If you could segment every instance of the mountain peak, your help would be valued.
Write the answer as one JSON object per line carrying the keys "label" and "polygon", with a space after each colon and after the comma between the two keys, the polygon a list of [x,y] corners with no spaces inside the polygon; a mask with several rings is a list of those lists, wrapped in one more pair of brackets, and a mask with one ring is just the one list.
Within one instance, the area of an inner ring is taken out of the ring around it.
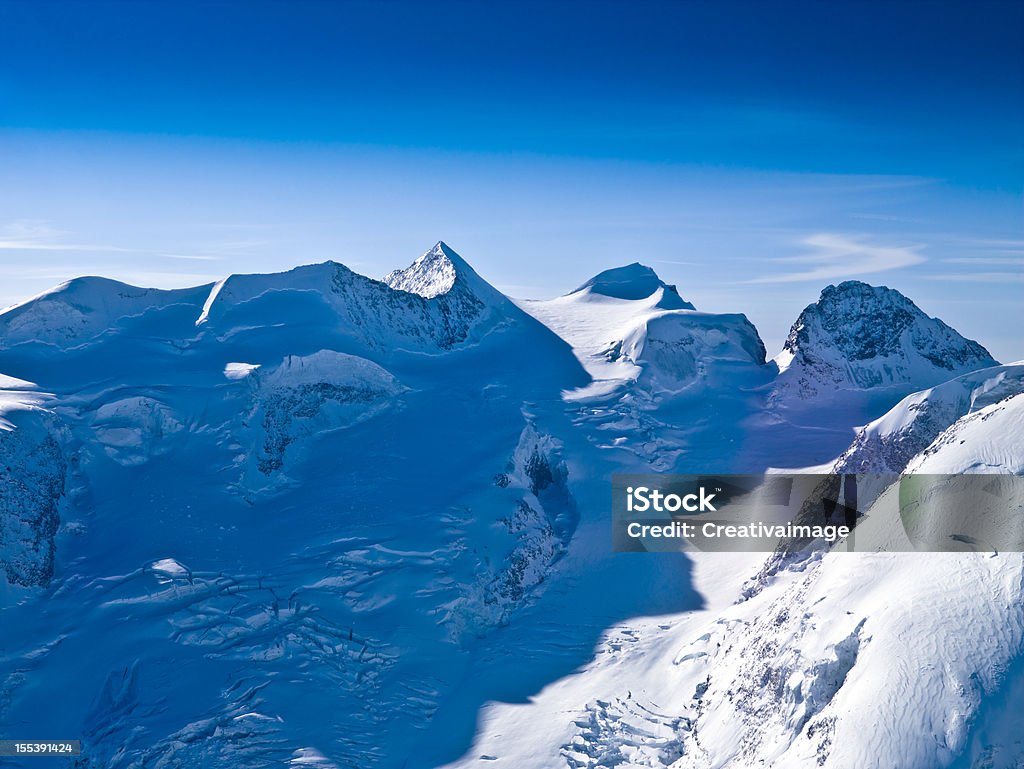
{"label": "mountain peak", "polygon": [[917,307],[912,301],[897,290],[884,286],[873,286],[860,280],[848,280],[835,284],[830,284],[823,289],[819,297],[819,303],[827,302],[845,299],[857,299],[882,303],[903,304]]}
{"label": "mountain peak", "polygon": [[911,299],[893,289],[852,280],[823,288],[818,300],[804,309],[792,327],[781,355],[776,359],[783,370],[782,381],[795,383],[804,397],[823,391],[912,385],[915,390],[929,387],[957,375],[998,364],[985,348],[973,340],[967,339],[939,319],[928,316]]}
{"label": "mountain peak", "polygon": [[449,292],[455,287],[457,282],[472,284],[474,288],[487,284],[482,280],[462,257],[443,241],[438,241],[433,247],[418,258],[407,268],[393,271],[384,277],[383,281],[391,288],[417,294],[425,298],[432,298]]}
{"label": "mountain peak", "polygon": [[647,299],[660,291],[661,295],[658,305],[663,309],[695,309],[693,305],[686,301],[679,295],[675,286],[664,283],[652,268],[636,262],[627,265],[606,270],[595,276],[570,293],[575,294],[584,292],[616,299],[631,300]]}

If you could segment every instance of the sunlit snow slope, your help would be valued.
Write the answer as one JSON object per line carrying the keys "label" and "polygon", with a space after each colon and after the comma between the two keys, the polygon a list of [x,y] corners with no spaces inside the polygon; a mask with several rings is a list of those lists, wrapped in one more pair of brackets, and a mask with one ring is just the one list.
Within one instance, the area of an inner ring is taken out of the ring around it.
{"label": "sunlit snow slope", "polygon": [[[997,366],[987,353],[891,290],[851,284],[827,288],[796,324],[784,358],[769,361],[755,327],[741,313],[702,313],[642,264],[606,270],[563,298],[513,302],[494,289],[448,246],[440,242],[409,266],[377,282],[330,261],[272,275],[236,275],[193,289],[158,291],[82,277],[0,314],[0,736],[81,738],[80,768],[177,767],[507,767],[1013,766],[1023,755],[1010,715],[1022,702],[1020,555],[834,555],[793,560],[762,555],[613,554],[610,550],[610,476],[616,472],[677,471],[759,472],[775,466],[1021,473],[1019,365]],[[887,537],[892,524],[868,513],[866,522]],[[870,328],[870,345],[838,328]],[[45,766],[48,759],[30,758],[11,766]],[[877,324],[887,313],[908,322]]]}

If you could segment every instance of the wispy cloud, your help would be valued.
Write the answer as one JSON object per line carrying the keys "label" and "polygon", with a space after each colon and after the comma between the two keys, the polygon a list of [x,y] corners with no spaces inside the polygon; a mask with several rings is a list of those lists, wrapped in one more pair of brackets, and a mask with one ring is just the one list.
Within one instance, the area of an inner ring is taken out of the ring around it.
{"label": "wispy cloud", "polygon": [[1024,256],[1016,257],[984,257],[973,257],[951,258],[943,259],[942,262],[947,264],[970,265],[1003,266],[1015,266],[1024,267]]}
{"label": "wispy cloud", "polygon": [[216,261],[222,258],[221,257],[207,254],[188,254],[166,253],[157,254],[165,258],[182,260],[199,261]]}
{"label": "wispy cloud", "polygon": [[1024,240],[1011,238],[993,238],[967,237],[952,235],[945,237],[946,241],[963,250],[984,256],[986,254],[999,254],[1024,255]]}
{"label": "wispy cloud", "polygon": [[197,245],[197,252],[191,253],[181,253],[177,252],[169,253],[160,252],[154,255],[171,259],[198,261],[217,261],[224,258],[259,250],[272,245],[272,241],[264,239],[222,239]]}
{"label": "wispy cloud", "polygon": [[939,274],[935,274],[924,276],[930,280],[936,280],[966,282],[977,283],[991,283],[1024,282],[1024,271],[1017,272],[993,271],[991,272],[967,273]]}
{"label": "wispy cloud", "polygon": [[660,264],[668,264],[682,266],[700,266],[700,264],[694,261],[659,259],[650,259],[649,262]]}
{"label": "wispy cloud", "polygon": [[991,238],[966,240],[966,242],[994,248],[1001,248],[1024,249],[1024,240],[1019,239]]}
{"label": "wispy cloud", "polygon": [[807,265],[806,269],[755,278],[747,283],[774,283],[804,281],[821,281],[883,272],[924,263],[927,259],[919,253],[922,245],[892,246],[872,245],[864,237],[833,233],[819,233],[802,239],[801,245],[809,249],[809,253],[775,260],[774,262],[789,265]]}
{"label": "wispy cloud", "polygon": [[271,241],[251,239],[219,240],[204,244],[197,244],[195,253],[166,252],[155,249],[123,246],[106,243],[91,243],[78,238],[66,231],[57,229],[44,220],[19,220],[0,226],[0,251],[30,252],[28,251],[135,254],[168,259],[190,261],[218,261],[225,257],[269,246]]}
{"label": "wispy cloud", "polygon": [[116,246],[83,243],[64,240],[67,233],[54,229],[43,220],[19,220],[0,227],[0,250],[31,251],[131,252],[135,250]]}
{"label": "wispy cloud", "polygon": [[923,221],[918,218],[900,215],[877,213],[853,213],[851,217],[857,219],[876,221],[904,223],[919,224]]}

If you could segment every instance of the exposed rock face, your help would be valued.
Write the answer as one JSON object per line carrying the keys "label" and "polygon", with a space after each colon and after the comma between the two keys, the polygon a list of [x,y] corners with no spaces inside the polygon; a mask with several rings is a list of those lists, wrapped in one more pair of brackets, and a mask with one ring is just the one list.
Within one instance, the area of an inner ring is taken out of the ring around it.
{"label": "exposed rock face", "polygon": [[46,586],[54,574],[55,538],[60,521],[59,508],[64,493],[67,464],[63,450],[55,435],[59,429],[53,416],[39,409],[3,413],[4,420],[0,420],[0,567],[10,583],[27,587]]}
{"label": "exposed rock face", "polygon": [[306,439],[363,422],[393,404],[394,400],[404,389],[389,372],[369,360],[324,349],[310,356],[290,356],[275,367],[255,371],[247,378],[251,388],[252,408],[246,416],[251,444],[243,454],[245,486],[261,487],[283,468],[289,453],[293,454]]}
{"label": "exposed rock face", "polygon": [[448,618],[453,635],[480,634],[495,626],[506,624],[513,612],[539,592],[558,558],[562,556],[577,523],[577,512],[568,485],[568,470],[561,454],[562,445],[549,435],[539,433],[531,423],[521,433],[519,442],[504,472],[495,476],[494,483],[511,504],[511,511],[500,520],[506,552],[500,561],[484,566],[460,599],[453,606]]}
{"label": "exposed rock face", "polygon": [[985,348],[976,342],[963,337],[940,320],[926,315],[909,299],[893,289],[871,286],[858,281],[847,281],[824,289],[818,301],[803,311],[792,328],[778,361],[782,370],[777,389],[803,399],[827,394],[834,390],[868,389],[901,386],[922,389],[960,374],[998,364]]}

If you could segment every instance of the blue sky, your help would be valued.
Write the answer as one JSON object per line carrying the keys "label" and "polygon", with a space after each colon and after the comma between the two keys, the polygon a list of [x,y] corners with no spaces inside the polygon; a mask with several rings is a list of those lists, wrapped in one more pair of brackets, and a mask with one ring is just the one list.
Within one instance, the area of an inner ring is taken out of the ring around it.
{"label": "blue sky", "polygon": [[649,263],[701,309],[747,312],[774,353],[797,313],[825,284],[850,277],[895,287],[1005,359],[1024,359],[1024,209],[1024,12],[1020,3],[701,3],[41,3],[0,0],[0,305],[9,304],[77,274],[104,274],[145,285],[185,285],[240,271],[264,271],[333,258],[374,277],[405,263],[442,238],[499,287],[516,296],[549,296],[569,290],[600,269],[635,260]]}

